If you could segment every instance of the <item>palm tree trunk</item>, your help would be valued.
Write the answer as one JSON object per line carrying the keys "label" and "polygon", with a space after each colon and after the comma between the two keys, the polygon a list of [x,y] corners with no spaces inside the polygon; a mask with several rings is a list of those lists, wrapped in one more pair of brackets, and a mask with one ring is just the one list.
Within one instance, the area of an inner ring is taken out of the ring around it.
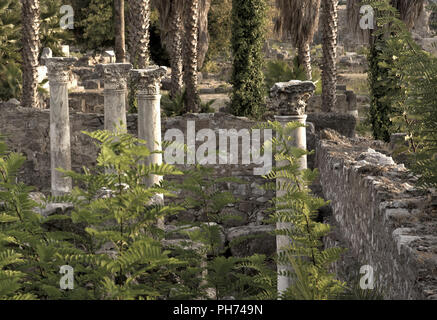
{"label": "palm tree trunk", "polygon": [[142,69],[146,68],[149,64],[149,36],[150,14],[150,0],[129,0],[129,49],[130,61],[135,68]]}
{"label": "palm tree trunk", "polygon": [[310,43],[308,42],[303,44],[298,47],[298,64],[303,67],[306,74],[306,79],[308,80],[312,80],[312,76],[311,55],[311,50]]}
{"label": "palm tree trunk", "polygon": [[323,53],[322,76],[322,112],[330,112],[335,109],[337,102],[336,88],[337,84],[336,59],[337,53],[336,51],[337,47],[337,29],[338,31],[337,22],[338,24],[337,15],[337,10],[338,0],[322,0],[322,36],[323,38],[322,43]]}
{"label": "palm tree trunk", "polygon": [[199,112],[199,98],[197,90],[198,76],[197,46],[198,40],[198,21],[199,11],[198,13],[199,0],[186,0],[184,13],[185,21],[184,25],[185,29],[184,56],[184,80],[186,88],[186,104],[187,112]]}
{"label": "palm tree trunk", "polygon": [[208,31],[208,15],[211,5],[211,0],[199,0],[199,10],[198,27],[199,25],[198,34],[198,69],[200,70],[203,66],[206,56],[208,50],[210,37]]}
{"label": "palm tree trunk", "polygon": [[38,96],[38,75],[37,68],[39,64],[38,59],[39,58],[40,44],[39,32],[40,26],[40,7],[39,0],[21,0],[22,8],[22,41],[23,45],[22,52],[22,105],[25,107],[29,107],[40,108]]}
{"label": "palm tree trunk", "polygon": [[183,83],[183,72],[182,49],[182,44],[183,26],[182,22],[181,13],[175,5],[172,9],[171,19],[170,23],[171,23],[170,31],[172,35],[170,46],[171,54],[171,80],[170,97],[174,98],[182,93]]}
{"label": "palm tree trunk", "polygon": [[115,50],[116,60],[119,64],[125,62],[126,57],[125,38],[125,27],[124,0],[114,0],[114,8],[115,13],[114,17],[115,31]]}

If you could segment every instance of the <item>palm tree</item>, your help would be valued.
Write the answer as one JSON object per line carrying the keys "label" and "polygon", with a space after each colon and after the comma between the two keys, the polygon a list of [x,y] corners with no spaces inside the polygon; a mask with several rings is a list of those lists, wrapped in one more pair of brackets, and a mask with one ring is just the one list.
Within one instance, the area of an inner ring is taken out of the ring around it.
{"label": "palm tree", "polygon": [[140,69],[146,68],[149,64],[150,55],[149,50],[149,39],[150,11],[150,0],[129,0],[129,24],[128,47],[130,59],[130,62],[135,68]]}
{"label": "palm tree", "polygon": [[208,23],[208,14],[211,7],[211,0],[199,0],[199,8],[198,31],[198,69],[200,70],[203,66],[207,51],[208,51],[209,42]]}
{"label": "palm tree", "polygon": [[171,80],[170,97],[174,99],[182,94],[183,82],[183,66],[182,51],[183,25],[182,21],[183,5],[183,0],[154,0],[154,7],[158,9],[161,32],[161,40],[163,44],[168,50],[170,55],[171,73]]}
{"label": "palm tree", "polygon": [[321,6],[322,10],[321,14],[322,34],[323,61],[322,68],[322,111],[329,112],[333,110],[337,103],[337,97],[336,93],[337,79],[336,63],[337,51],[337,35],[338,27],[337,12],[338,0],[322,0]]}
{"label": "palm tree", "polygon": [[121,63],[125,62],[126,57],[125,38],[125,17],[124,10],[125,4],[124,0],[114,0],[114,15],[115,37],[115,53],[117,62]]}
{"label": "palm tree", "polygon": [[184,68],[184,80],[186,93],[185,100],[187,112],[199,112],[199,97],[197,89],[198,79],[198,31],[199,9],[199,0],[185,0],[184,13],[184,31],[185,29],[184,46],[183,64]]}
{"label": "palm tree", "polygon": [[285,38],[291,38],[292,42],[298,51],[298,63],[305,69],[307,80],[312,79],[311,57],[310,48],[313,38],[318,26],[320,3],[321,0],[276,0],[276,3],[279,10],[279,15],[275,25],[275,31]]}
{"label": "palm tree", "polygon": [[21,0],[22,8],[22,105],[25,107],[30,107],[39,108],[40,106],[38,96],[38,75],[37,68],[39,63],[38,61],[40,49],[40,39],[39,35],[40,31],[40,5],[39,0]]}
{"label": "palm tree", "polygon": [[[170,60],[172,70],[170,96],[173,98],[181,94],[183,85],[183,58],[182,60],[183,45],[182,40],[184,32],[184,25],[182,20],[182,16],[184,11],[184,0],[153,0],[154,7],[158,9],[160,18],[161,38],[163,43],[166,47],[170,54]],[[208,22],[208,14],[211,4],[211,0],[199,0],[198,34],[197,49],[197,69],[199,70],[203,65],[208,48],[209,43]]]}

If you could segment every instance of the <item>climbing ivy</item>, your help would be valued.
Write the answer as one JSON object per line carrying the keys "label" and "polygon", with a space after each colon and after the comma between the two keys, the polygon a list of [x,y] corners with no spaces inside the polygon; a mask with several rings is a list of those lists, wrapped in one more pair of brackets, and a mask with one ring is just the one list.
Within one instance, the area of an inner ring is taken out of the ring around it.
{"label": "climbing ivy", "polygon": [[262,50],[264,45],[266,14],[266,4],[265,0],[233,0],[232,5],[232,12],[233,30],[232,35],[233,69],[231,82],[233,86],[230,108],[232,114],[239,116],[248,116],[261,117],[265,108],[265,94],[263,69],[264,59]]}

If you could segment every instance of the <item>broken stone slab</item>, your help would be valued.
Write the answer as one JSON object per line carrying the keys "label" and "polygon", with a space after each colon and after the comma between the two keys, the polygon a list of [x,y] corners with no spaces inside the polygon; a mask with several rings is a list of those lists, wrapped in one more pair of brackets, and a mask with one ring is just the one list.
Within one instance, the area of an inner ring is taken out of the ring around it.
{"label": "broken stone slab", "polygon": [[363,165],[362,166],[370,164],[372,165],[383,166],[392,166],[396,165],[392,157],[389,157],[383,154],[378,152],[371,148],[367,148],[369,149],[365,152],[361,153],[356,159],[358,161],[357,164],[359,166]]}
{"label": "broken stone slab", "polygon": [[261,225],[257,226],[246,226],[230,228],[227,232],[226,237],[229,242],[231,252],[233,256],[243,257],[252,255],[256,253],[260,254],[264,254],[268,256],[272,255],[276,250],[276,238],[273,232],[275,228],[273,225]]}
{"label": "broken stone slab", "polygon": [[34,208],[35,213],[36,212],[45,218],[46,218],[52,215],[59,214],[65,214],[72,211],[74,207],[72,203],[49,203],[44,207],[46,208]]}
{"label": "broken stone slab", "polygon": [[203,243],[197,242],[192,241],[187,239],[166,239],[161,241],[162,246],[163,245],[164,249],[170,249],[176,247],[183,248],[181,249],[188,250],[193,250],[198,252],[205,249],[205,245]]}
{"label": "broken stone slab", "polygon": [[61,50],[62,54],[66,57],[70,57],[70,46],[68,45],[61,45]]}
{"label": "broken stone slab", "polygon": [[392,235],[397,245],[398,253],[400,256],[402,248],[405,248],[410,251],[412,251],[412,250],[409,246],[410,243],[416,240],[418,240],[421,238],[418,236],[410,235],[410,233],[414,232],[414,230],[410,228],[398,228],[393,231]]}
{"label": "broken stone slab", "polygon": [[115,63],[116,61],[116,56],[114,50],[108,50],[104,52],[103,57],[104,61],[107,63]]}
{"label": "broken stone slab", "polygon": [[11,107],[17,107],[21,105],[21,102],[14,98],[10,99],[6,102],[7,107],[8,106]]}
{"label": "broken stone slab", "polygon": [[51,49],[47,47],[46,47],[42,49],[41,59],[52,58],[53,54]]}

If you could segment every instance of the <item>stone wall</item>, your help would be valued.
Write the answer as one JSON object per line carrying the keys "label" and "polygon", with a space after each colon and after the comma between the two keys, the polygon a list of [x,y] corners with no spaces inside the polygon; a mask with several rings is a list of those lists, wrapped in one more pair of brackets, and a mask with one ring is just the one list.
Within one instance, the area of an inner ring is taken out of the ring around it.
{"label": "stone wall", "polygon": [[[417,179],[402,166],[395,164],[391,158],[374,150],[384,151],[383,143],[340,137],[332,131],[322,133],[322,138],[329,139],[317,141],[316,164],[320,171],[320,181],[325,198],[331,200],[332,210],[332,221],[336,230],[333,234],[330,242],[338,242],[346,246],[357,261],[359,266],[369,265],[374,268],[375,284],[386,299],[437,299],[437,197],[413,187]],[[341,260],[337,266],[337,270],[347,268],[348,264]]]}

